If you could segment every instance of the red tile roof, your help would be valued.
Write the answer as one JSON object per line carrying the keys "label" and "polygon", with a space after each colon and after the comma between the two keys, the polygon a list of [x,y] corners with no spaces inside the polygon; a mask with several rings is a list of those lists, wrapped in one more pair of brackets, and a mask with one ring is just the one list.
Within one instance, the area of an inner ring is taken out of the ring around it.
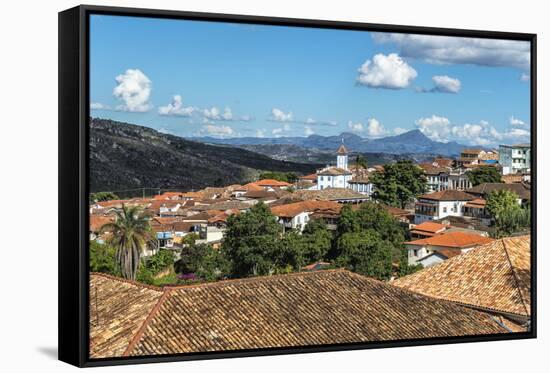
{"label": "red tile roof", "polygon": [[349,170],[346,170],[341,168],[333,167],[329,167],[318,172],[318,175],[329,176],[349,175],[352,174]]}
{"label": "red tile roof", "polygon": [[494,241],[493,239],[472,233],[468,233],[460,231],[455,231],[457,232],[444,233],[427,238],[406,242],[405,245],[428,246],[439,246],[455,248],[469,248],[474,246],[486,244]]}
{"label": "red tile roof", "polygon": [[448,226],[442,224],[430,222],[424,222],[415,226],[411,229],[411,232],[414,231],[430,233],[434,234],[437,233],[444,231]]}
{"label": "red tile roof", "polygon": [[526,316],[530,316],[531,298],[531,276],[530,257],[531,253],[530,236],[512,237],[496,240],[445,261],[435,266],[426,268],[420,271],[393,281],[393,285],[435,298],[459,303],[486,310],[494,310],[507,313]]}
{"label": "red tile roof", "polygon": [[255,184],[262,187],[282,187],[291,186],[292,184],[286,182],[280,181],[273,179],[263,179],[253,183]]}
{"label": "red tile roof", "polygon": [[318,345],[328,344],[479,335],[508,332],[487,314],[448,302],[424,296],[344,270],[325,270],[215,282],[189,286],[169,287],[160,292],[145,287],[141,288],[127,281],[115,279],[98,274],[91,274],[90,295],[98,294],[97,307],[90,301],[90,355],[94,358],[121,356],[151,355]]}
{"label": "red tile roof", "polygon": [[304,175],[306,176],[302,176],[299,178],[303,180],[307,180],[316,181],[317,179],[317,174],[313,173],[314,174]]}
{"label": "red tile roof", "polygon": [[246,184],[240,188],[239,188],[235,190],[244,191],[248,191],[246,192],[253,191],[260,191],[264,189],[260,186],[253,182],[251,183]]}
{"label": "red tile roof", "polygon": [[484,199],[478,198],[468,202],[463,206],[467,207],[480,208],[485,208],[486,204],[486,200]]}
{"label": "red tile roof", "polygon": [[279,217],[284,217],[291,218],[296,216],[301,213],[306,212],[311,212],[332,211],[338,213],[342,207],[342,205],[338,203],[330,201],[314,200],[308,200],[304,201],[271,207],[272,214]]}
{"label": "red tile roof", "polygon": [[423,199],[443,201],[468,201],[473,200],[476,198],[470,194],[457,190],[445,190],[437,192],[422,195],[417,198],[419,199]]}
{"label": "red tile roof", "polygon": [[99,231],[103,225],[110,223],[115,221],[114,217],[102,216],[90,215],[89,224],[90,222],[90,231],[93,232],[99,232]]}

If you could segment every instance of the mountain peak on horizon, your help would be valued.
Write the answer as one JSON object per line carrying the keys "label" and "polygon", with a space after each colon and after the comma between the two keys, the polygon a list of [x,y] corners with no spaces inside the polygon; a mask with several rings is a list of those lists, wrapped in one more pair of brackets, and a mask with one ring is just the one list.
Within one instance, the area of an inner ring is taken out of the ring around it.
{"label": "mountain peak on horizon", "polygon": [[408,131],[398,135],[392,136],[391,137],[392,139],[402,141],[411,141],[417,143],[421,143],[425,144],[430,143],[434,141],[427,137],[421,130],[417,129],[413,129],[413,130]]}

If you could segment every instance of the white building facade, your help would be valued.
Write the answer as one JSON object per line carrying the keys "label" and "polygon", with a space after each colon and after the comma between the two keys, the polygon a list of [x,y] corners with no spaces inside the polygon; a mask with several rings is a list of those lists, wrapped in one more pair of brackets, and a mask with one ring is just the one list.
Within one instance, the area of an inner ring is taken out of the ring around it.
{"label": "white building facade", "polygon": [[322,190],[328,188],[350,188],[349,183],[353,176],[348,167],[348,151],[342,143],[337,151],[337,160],[336,167],[327,167],[317,172],[317,183],[316,190]]}
{"label": "white building facade", "polygon": [[437,220],[449,216],[464,216],[464,205],[475,198],[475,197],[464,192],[455,190],[446,190],[424,195],[419,197],[415,205],[415,224],[420,224],[426,221]]}
{"label": "white building facade", "polygon": [[502,166],[502,172],[504,175],[520,173],[529,173],[531,168],[531,148],[530,144],[518,144],[514,145],[499,145],[500,160],[499,161]]}

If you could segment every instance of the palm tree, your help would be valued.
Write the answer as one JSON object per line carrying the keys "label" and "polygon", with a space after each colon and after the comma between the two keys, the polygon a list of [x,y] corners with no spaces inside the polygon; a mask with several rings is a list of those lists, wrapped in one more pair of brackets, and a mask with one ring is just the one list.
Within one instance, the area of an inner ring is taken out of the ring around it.
{"label": "palm tree", "polygon": [[152,237],[152,233],[148,217],[144,212],[142,208],[138,206],[127,206],[123,204],[122,209],[116,211],[117,218],[115,222],[103,225],[100,230],[102,232],[110,232],[112,235],[108,242],[116,248],[116,260],[121,272],[122,276],[127,279],[135,280],[140,261],[142,248],[150,242]]}

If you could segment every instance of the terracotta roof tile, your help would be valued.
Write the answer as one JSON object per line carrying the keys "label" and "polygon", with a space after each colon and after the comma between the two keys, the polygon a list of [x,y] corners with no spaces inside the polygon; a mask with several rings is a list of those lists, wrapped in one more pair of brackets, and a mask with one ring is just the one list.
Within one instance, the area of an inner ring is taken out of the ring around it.
{"label": "terracotta roof tile", "polygon": [[313,173],[315,174],[304,175],[306,176],[302,176],[299,178],[303,180],[307,180],[316,181],[317,179],[317,174]]}
{"label": "terracotta roof tile", "polygon": [[309,200],[313,200],[315,199],[322,200],[353,199],[366,199],[367,197],[360,193],[348,188],[328,188],[321,190],[297,190],[289,196],[296,199]]}
{"label": "terracotta roof tile", "polygon": [[318,172],[318,175],[327,176],[352,175],[351,171],[340,168],[334,167],[329,167]]}
{"label": "terracotta roof tile", "polygon": [[410,231],[415,231],[431,233],[438,233],[444,231],[448,226],[443,224],[435,223],[426,221],[413,227]]}
{"label": "terracotta roof tile", "polygon": [[483,183],[467,190],[467,192],[474,194],[479,195],[485,196],[494,191],[507,190],[515,192],[521,199],[531,199],[530,187],[524,183]]}
{"label": "terracotta roof tile", "polygon": [[444,190],[438,192],[430,193],[419,196],[418,199],[423,199],[443,201],[470,201],[476,198],[470,194],[457,190]]}
{"label": "terracotta roof tile", "polygon": [[263,180],[256,181],[255,184],[262,187],[270,187],[268,186],[277,187],[284,187],[293,185],[287,182],[280,181],[273,179],[261,179]]}
{"label": "terracotta roof tile", "polygon": [[393,285],[435,298],[452,301],[484,309],[526,316],[530,315],[531,293],[530,284],[531,280],[530,257],[531,251],[530,236],[521,236],[501,239],[476,248],[441,263],[436,266],[426,268],[418,272],[393,281]]}
{"label": "terracotta roof tile", "polygon": [[435,236],[413,241],[407,242],[404,244],[411,245],[424,246],[424,245],[449,247],[454,248],[467,248],[479,245],[483,245],[494,241],[493,239],[479,235],[479,234],[456,231],[458,232],[443,233]]}
{"label": "terracotta roof tile", "polygon": [[312,200],[308,200],[289,204],[276,206],[271,208],[272,214],[279,217],[294,217],[299,214],[305,212],[318,212],[325,211],[329,210],[338,213],[343,206],[335,202],[330,201]]}
{"label": "terracotta roof tile", "polygon": [[122,356],[132,339],[141,327],[147,316],[163,293],[162,289],[152,287],[103,274],[93,273],[90,279],[90,357],[104,357],[102,358]]}
{"label": "terracotta roof tile", "polygon": [[[133,330],[133,336],[124,334],[124,339],[112,334],[108,328],[102,328],[102,349],[92,348],[92,357],[114,356],[122,350],[129,356],[268,348],[377,341],[502,333],[507,332],[487,314],[404,290],[392,285],[342,270],[325,270],[218,282],[192,286],[174,287],[166,290],[161,303],[157,292],[146,290],[129,294],[116,291],[131,286],[113,279],[109,282],[93,280],[100,293],[108,293],[103,313],[112,317],[104,323]],[[113,349],[108,349],[109,338],[113,338]],[[138,307],[140,300],[143,296],[144,308]],[[134,315],[128,323],[128,314]],[[133,322],[138,318],[142,323]]]}
{"label": "terracotta roof tile", "polygon": [[102,226],[108,223],[111,223],[115,221],[114,217],[104,216],[90,215],[90,221],[89,219],[90,227],[90,231],[93,232],[99,232]]}

